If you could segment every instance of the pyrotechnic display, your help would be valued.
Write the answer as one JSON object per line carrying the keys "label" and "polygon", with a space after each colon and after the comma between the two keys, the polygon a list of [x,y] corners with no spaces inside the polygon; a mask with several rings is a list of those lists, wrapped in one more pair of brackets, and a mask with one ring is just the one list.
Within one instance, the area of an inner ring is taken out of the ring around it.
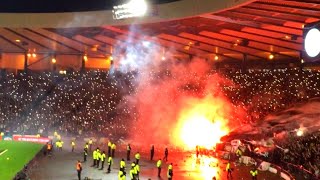
{"label": "pyrotechnic display", "polygon": [[135,93],[127,97],[130,107],[135,107],[136,113],[131,118],[136,119],[132,125],[137,133],[133,135],[129,134],[129,139],[133,138],[135,142],[147,142],[152,144],[156,138],[158,144],[170,144],[177,147],[185,149],[194,149],[197,145],[208,148],[213,148],[216,143],[220,142],[220,138],[228,134],[230,130],[240,125],[240,121],[244,119],[246,114],[243,108],[234,104],[226,97],[222,91],[223,86],[232,86],[233,82],[217,73],[210,73],[212,63],[206,61],[202,59],[196,58],[189,62],[184,62],[184,60],[172,60],[172,54],[170,49],[166,50],[166,55],[170,59],[167,61],[162,60],[162,51],[157,44],[157,39],[153,39],[153,43],[143,41],[132,44],[134,35],[134,31],[139,32],[136,28],[128,38],[128,45],[126,48],[126,54],[121,56],[115,63],[115,68],[124,71],[132,70],[133,69],[139,72],[137,76]]}
{"label": "pyrotechnic display", "polygon": [[58,0],[54,1],[40,0],[12,0],[0,2],[0,180],[63,180],[67,179],[88,180],[254,180],[307,180],[320,179],[320,62],[320,0],[142,0]]}

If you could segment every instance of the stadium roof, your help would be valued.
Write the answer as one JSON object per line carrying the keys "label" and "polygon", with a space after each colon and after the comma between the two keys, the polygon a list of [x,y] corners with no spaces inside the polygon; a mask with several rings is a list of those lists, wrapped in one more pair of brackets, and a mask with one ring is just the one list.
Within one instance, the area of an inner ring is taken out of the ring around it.
{"label": "stadium roof", "polygon": [[[102,58],[111,53],[111,48],[125,48],[126,39],[129,35],[136,41],[144,40],[155,41],[162,47],[169,49],[174,49],[175,56],[197,56],[211,59],[216,54],[222,60],[242,61],[245,53],[249,60],[266,60],[272,54],[275,60],[290,60],[295,61],[300,60],[300,54],[303,49],[303,28],[305,24],[320,21],[320,0],[265,0],[241,1],[227,0],[223,2],[210,0],[193,8],[191,0],[184,0],[157,6],[160,17],[148,17],[132,25],[130,19],[118,22],[110,19],[110,24],[103,23],[97,20],[96,24],[92,24],[90,18],[99,18],[101,11],[91,14],[89,18],[82,18],[72,21],[71,25],[67,23],[70,19],[67,13],[55,14],[61,18],[66,18],[66,22],[57,24],[51,14],[36,15],[27,13],[30,19],[35,18],[28,27],[26,19],[20,21],[19,16],[24,14],[0,14],[0,17],[12,17],[10,25],[10,20],[0,21],[0,43],[1,51],[5,53],[23,53],[35,49],[38,53],[75,54],[88,54],[88,56]],[[190,4],[182,7],[175,12],[171,12],[170,17],[161,14],[167,8],[171,9],[186,1]],[[133,29],[139,29],[138,33],[129,33]],[[184,14],[177,11],[189,11],[189,14]],[[47,18],[48,23],[38,18]],[[82,17],[89,14],[78,14]],[[89,21],[85,25],[83,21]],[[39,26],[32,23],[37,22]],[[208,13],[208,9],[213,10]],[[114,47],[116,43],[118,47]]]}

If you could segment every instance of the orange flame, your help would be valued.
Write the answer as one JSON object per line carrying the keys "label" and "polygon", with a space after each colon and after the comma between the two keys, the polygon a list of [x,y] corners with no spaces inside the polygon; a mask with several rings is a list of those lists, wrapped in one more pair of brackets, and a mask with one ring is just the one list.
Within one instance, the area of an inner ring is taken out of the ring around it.
{"label": "orange flame", "polygon": [[220,142],[220,138],[228,134],[229,130],[228,125],[227,127],[228,120],[226,117],[229,113],[231,108],[229,107],[230,105],[223,99],[219,98],[215,98],[209,95],[202,99],[195,99],[188,101],[189,106],[187,106],[180,112],[176,128],[174,137],[178,137],[178,144],[191,149],[194,149],[197,145],[208,148],[213,148],[216,144]]}

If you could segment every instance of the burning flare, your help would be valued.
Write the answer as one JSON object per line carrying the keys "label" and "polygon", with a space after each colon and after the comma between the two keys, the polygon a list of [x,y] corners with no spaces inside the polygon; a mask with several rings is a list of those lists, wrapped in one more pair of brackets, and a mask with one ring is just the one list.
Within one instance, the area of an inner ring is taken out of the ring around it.
{"label": "burning flare", "polygon": [[227,103],[223,99],[214,97],[209,95],[202,99],[193,99],[189,100],[189,105],[183,109],[179,115],[178,123],[176,127],[175,133],[175,137],[177,137],[180,145],[187,148],[194,149],[198,145],[207,148],[213,148],[216,144],[220,142],[220,138],[228,134],[229,130],[227,125],[228,121],[226,117],[230,108]]}

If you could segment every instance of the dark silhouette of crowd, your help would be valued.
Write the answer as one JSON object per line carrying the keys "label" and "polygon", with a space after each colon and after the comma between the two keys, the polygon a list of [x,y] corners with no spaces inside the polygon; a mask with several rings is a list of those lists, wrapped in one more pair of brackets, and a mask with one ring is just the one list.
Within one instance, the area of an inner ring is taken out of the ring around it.
{"label": "dark silhouette of crowd", "polygon": [[320,163],[319,165],[320,159],[320,132],[314,132],[312,133],[305,134],[302,136],[297,136],[294,134],[290,134],[289,137],[278,142],[280,148],[275,148],[272,152],[268,160],[280,166],[294,174],[299,177],[299,176],[304,179],[310,179],[314,178],[315,179],[320,178]]}

